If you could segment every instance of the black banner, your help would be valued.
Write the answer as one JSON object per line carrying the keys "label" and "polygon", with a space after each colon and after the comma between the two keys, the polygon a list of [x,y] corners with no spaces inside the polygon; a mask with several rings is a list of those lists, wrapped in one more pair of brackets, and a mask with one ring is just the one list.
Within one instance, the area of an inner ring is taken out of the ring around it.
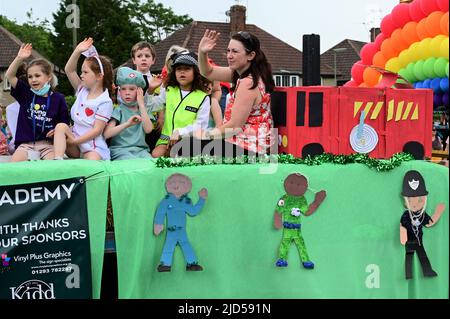
{"label": "black banner", "polygon": [[91,266],[86,194],[86,185],[83,177],[73,179],[9,186],[0,186],[0,253],[1,257],[0,272],[0,299],[65,299],[92,298]]}

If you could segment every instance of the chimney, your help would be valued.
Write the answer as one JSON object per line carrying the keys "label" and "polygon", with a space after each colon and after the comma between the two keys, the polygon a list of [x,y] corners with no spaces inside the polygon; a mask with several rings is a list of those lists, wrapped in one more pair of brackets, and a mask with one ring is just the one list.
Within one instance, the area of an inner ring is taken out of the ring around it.
{"label": "chimney", "polygon": [[370,29],[370,42],[375,42],[376,37],[381,33],[381,29],[375,27]]}
{"label": "chimney", "polygon": [[230,9],[229,13],[230,19],[230,28],[231,34],[233,34],[240,31],[245,31],[246,27],[246,7],[241,5],[233,5]]}

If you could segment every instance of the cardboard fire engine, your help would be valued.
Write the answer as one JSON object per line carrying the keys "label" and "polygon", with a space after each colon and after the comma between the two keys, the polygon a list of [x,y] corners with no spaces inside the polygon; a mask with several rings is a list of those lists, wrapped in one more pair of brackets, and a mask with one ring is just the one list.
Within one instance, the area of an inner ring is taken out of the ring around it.
{"label": "cardboard fire engine", "polygon": [[272,95],[271,105],[275,126],[278,130],[279,153],[291,154],[297,157],[303,157],[324,153],[343,154],[364,153],[374,158],[389,158],[399,152],[410,152],[416,159],[431,158],[432,146],[433,99],[433,91],[426,89],[359,88],[345,87],[305,87],[277,88]]}

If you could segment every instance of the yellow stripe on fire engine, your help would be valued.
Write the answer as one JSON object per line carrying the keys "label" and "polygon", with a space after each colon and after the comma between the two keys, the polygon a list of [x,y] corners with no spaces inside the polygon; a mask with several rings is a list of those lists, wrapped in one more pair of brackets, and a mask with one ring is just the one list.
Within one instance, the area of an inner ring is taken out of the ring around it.
{"label": "yellow stripe on fire engine", "polygon": [[400,120],[402,116],[403,109],[404,103],[404,101],[400,101],[402,102],[399,102],[397,106],[397,110],[396,114],[395,121],[400,121]]}
{"label": "yellow stripe on fire engine", "polygon": [[378,118],[380,112],[382,107],[383,107],[384,103],[385,102],[378,102],[373,113],[372,114],[371,119],[374,120]]}
{"label": "yellow stripe on fire engine", "polygon": [[404,114],[403,115],[402,120],[407,120],[413,105],[414,105],[414,102],[409,102],[407,105],[407,107]]}
{"label": "yellow stripe on fire engine", "polygon": [[354,105],[354,119],[361,108],[364,103],[362,102],[355,102]]}
{"label": "yellow stripe on fire engine", "polygon": [[411,120],[418,120],[419,118],[419,106],[417,102],[415,109],[411,118]]}
{"label": "yellow stripe on fire engine", "polygon": [[366,119],[374,103],[372,102],[368,102],[366,106],[364,111],[365,113],[364,121]]}
{"label": "yellow stripe on fire engine", "polygon": [[390,100],[388,106],[388,112],[387,121],[389,121],[393,119],[394,109],[394,100]]}

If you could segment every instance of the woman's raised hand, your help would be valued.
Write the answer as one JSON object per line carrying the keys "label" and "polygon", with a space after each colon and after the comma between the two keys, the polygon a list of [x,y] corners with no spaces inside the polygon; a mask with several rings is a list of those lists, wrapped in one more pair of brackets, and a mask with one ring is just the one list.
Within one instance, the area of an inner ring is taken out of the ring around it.
{"label": "woman's raised hand", "polygon": [[30,43],[26,43],[21,46],[17,55],[17,57],[23,60],[25,60],[31,56],[32,52],[32,44]]}
{"label": "woman's raised hand", "polygon": [[210,52],[213,50],[217,43],[217,41],[220,35],[217,31],[211,30],[206,29],[205,33],[199,44],[199,52],[201,53],[205,53],[205,54]]}

